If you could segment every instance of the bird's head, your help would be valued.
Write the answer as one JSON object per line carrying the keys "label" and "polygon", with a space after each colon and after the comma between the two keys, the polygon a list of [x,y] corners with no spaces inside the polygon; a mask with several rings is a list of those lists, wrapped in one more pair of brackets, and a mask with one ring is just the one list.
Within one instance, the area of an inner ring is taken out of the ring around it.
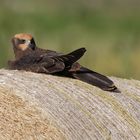
{"label": "bird's head", "polygon": [[12,42],[15,55],[16,58],[19,58],[26,54],[28,54],[30,52],[34,51],[36,49],[36,45],[34,40],[32,36],[32,35],[25,33],[19,33],[21,34],[17,34],[12,38]]}
{"label": "bird's head", "polygon": [[21,34],[17,34],[12,38],[12,42],[14,49],[22,51],[24,51],[28,49],[29,50],[35,50],[36,46],[35,42],[32,36],[32,35],[24,33],[19,33]]}

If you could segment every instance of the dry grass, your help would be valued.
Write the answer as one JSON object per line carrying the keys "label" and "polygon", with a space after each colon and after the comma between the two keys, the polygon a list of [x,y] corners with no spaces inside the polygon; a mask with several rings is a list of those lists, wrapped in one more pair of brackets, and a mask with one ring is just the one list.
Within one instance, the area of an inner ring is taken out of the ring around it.
{"label": "dry grass", "polygon": [[140,81],[123,79],[113,77],[111,78],[114,82],[116,86],[120,89],[121,93],[116,93],[103,91],[95,87],[80,81],[68,78],[60,77],[49,75],[37,74],[29,72],[20,71],[16,71],[0,70],[0,118],[1,122],[0,133],[0,139],[11,138],[9,137],[18,138],[29,139],[30,136],[32,140],[33,139],[68,139],[72,140],[74,139],[78,140],[87,139],[101,139],[99,140],[108,139],[118,140],[123,139],[123,140],[134,139],[139,139],[140,135],[140,117],[139,119],[140,111]]}

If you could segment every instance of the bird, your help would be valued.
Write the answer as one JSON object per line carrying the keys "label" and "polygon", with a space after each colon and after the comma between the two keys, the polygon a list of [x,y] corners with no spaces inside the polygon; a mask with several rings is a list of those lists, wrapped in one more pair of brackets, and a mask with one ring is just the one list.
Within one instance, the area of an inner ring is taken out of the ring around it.
{"label": "bird", "polygon": [[113,81],[106,76],[97,72],[91,70],[81,65],[77,62],[84,54],[87,50],[84,48],[80,48],[67,54],[65,54],[51,50],[48,50],[37,47],[36,43],[32,35],[27,33],[19,33],[13,36],[11,40],[14,52],[15,58],[15,60],[9,60],[8,63],[8,68],[12,70],[22,70],[29,71],[37,73],[51,74],[54,75],[63,76],[80,80],[87,83],[97,87],[105,91],[116,92],[120,92],[120,90],[115,86]]}

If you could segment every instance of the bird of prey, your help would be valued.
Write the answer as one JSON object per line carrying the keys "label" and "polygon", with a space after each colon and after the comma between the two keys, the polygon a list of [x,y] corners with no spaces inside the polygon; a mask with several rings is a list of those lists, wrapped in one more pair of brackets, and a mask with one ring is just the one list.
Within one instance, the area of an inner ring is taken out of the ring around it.
{"label": "bird of prey", "polygon": [[37,73],[42,73],[56,75],[69,77],[81,80],[82,81],[98,87],[106,91],[119,92],[119,91],[112,81],[107,77],[101,74],[88,69],[82,66],[77,62],[84,54],[86,50],[85,48],[81,48],[74,51],[65,55],[61,53],[55,52],[56,51],[42,49],[37,47],[33,37],[29,34],[23,33],[19,33],[21,34],[16,34],[12,39],[13,48],[15,56],[15,60],[13,61],[8,61],[8,65],[9,69],[13,69],[29,71]]}

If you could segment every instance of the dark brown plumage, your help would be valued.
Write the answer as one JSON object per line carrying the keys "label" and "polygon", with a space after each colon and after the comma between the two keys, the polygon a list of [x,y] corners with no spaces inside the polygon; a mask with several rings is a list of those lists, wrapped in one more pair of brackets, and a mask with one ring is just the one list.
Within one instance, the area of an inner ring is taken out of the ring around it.
{"label": "dark brown plumage", "polygon": [[26,34],[22,33],[20,34],[16,34],[12,40],[15,57],[15,61],[9,61],[8,64],[9,68],[12,69],[23,70],[30,71],[38,73],[43,73],[57,75],[71,77],[83,81],[107,91],[120,92],[111,80],[105,76],[96,72],[90,70],[82,66],[78,63],[77,62],[84,54],[86,50],[83,48],[78,49],[68,54],[64,55],[60,53],[58,53],[54,51],[41,49],[37,47],[33,38],[30,34]]}

